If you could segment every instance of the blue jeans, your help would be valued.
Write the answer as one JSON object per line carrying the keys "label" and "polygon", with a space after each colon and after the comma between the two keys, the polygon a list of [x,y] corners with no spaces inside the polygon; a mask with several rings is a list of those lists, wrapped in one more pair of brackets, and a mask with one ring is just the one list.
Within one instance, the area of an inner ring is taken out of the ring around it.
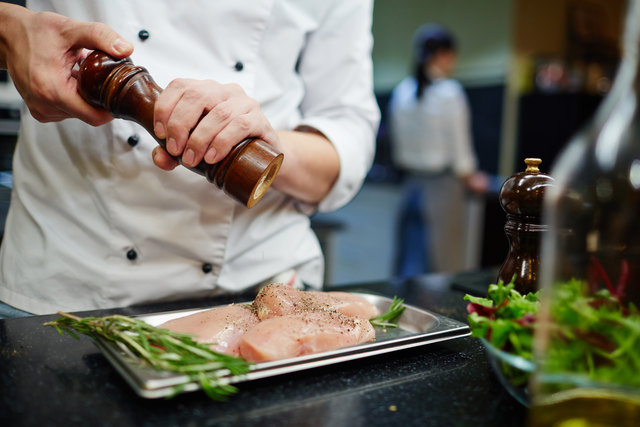
{"label": "blue jeans", "polygon": [[5,303],[0,300],[0,319],[12,318],[25,317],[33,315],[33,314],[16,308]]}

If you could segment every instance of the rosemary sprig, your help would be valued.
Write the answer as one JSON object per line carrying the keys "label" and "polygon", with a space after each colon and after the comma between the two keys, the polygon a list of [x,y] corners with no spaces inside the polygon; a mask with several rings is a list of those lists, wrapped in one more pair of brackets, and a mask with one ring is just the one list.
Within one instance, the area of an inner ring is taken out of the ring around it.
{"label": "rosemary sprig", "polygon": [[391,304],[388,310],[384,313],[369,320],[373,326],[386,327],[391,327],[393,328],[398,327],[397,321],[405,309],[407,307],[403,306],[404,300],[394,296]]}
{"label": "rosemary sprig", "polygon": [[[173,332],[154,327],[141,320],[121,315],[114,315],[102,317],[88,317],[82,318],[68,313],[58,312],[62,317],[54,321],[44,323],[45,326],[53,326],[61,335],[68,334],[78,340],[77,332],[95,339],[101,337],[124,346],[134,354],[140,358],[142,362],[158,370],[175,372],[187,375],[191,381],[198,382],[205,393],[213,400],[224,401],[229,396],[237,392],[237,388],[225,382],[223,378],[230,373],[234,375],[241,375],[248,372],[250,364],[242,358],[221,354],[210,349],[209,345],[195,342],[192,335]],[[174,388],[174,395],[180,392],[182,386]]]}

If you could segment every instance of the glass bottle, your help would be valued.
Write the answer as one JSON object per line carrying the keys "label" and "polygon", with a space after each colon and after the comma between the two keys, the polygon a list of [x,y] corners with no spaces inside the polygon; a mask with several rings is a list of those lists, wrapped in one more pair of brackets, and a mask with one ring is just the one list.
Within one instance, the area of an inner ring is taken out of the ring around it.
{"label": "glass bottle", "polygon": [[542,242],[540,285],[542,293],[534,345],[537,369],[531,383],[533,398],[529,424],[539,426],[580,425],[617,426],[640,425],[640,263],[640,74],[638,68],[638,49],[640,45],[640,0],[629,0],[623,42],[623,57],[613,86],[591,122],[573,139],[555,164],[551,174],[556,183],[545,195],[543,217],[549,228]]}

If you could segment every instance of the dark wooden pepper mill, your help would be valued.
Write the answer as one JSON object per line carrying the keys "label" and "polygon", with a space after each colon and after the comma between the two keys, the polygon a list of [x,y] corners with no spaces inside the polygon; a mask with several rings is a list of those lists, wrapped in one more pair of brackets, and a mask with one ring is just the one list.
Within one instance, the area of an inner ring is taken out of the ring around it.
{"label": "dark wooden pepper mill", "polygon": [[[153,116],[154,104],[162,91],[144,67],[134,65],[130,58],[116,59],[100,51],[93,51],[80,65],[78,80],[78,92],[91,105],[108,110],[114,117],[135,121],[144,127],[156,140],[164,148],[166,142],[156,137],[153,128]],[[271,184],[278,172],[284,156],[264,141],[256,138],[247,138],[236,145],[224,159],[217,164],[211,165],[203,161],[195,167],[189,169],[205,177],[210,182],[249,208],[255,205],[262,197]]]}
{"label": "dark wooden pepper mill", "polygon": [[514,283],[515,289],[522,293],[533,292],[537,290],[537,281],[540,263],[539,256],[542,235],[547,229],[547,225],[541,223],[543,197],[546,189],[553,184],[553,178],[540,172],[539,167],[541,160],[536,158],[526,158],[525,162],[527,166],[526,170],[511,176],[503,184],[500,191],[499,202],[506,213],[507,219],[504,229],[510,244],[508,255],[499,272],[498,279],[508,284],[515,276]]}

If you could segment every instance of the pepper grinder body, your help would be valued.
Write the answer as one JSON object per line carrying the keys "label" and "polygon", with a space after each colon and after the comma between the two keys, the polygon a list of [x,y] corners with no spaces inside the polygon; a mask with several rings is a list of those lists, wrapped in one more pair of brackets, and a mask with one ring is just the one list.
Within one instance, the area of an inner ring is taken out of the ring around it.
{"label": "pepper grinder body", "polygon": [[[100,51],[94,51],[81,63],[78,78],[78,91],[87,102],[96,107],[106,109],[115,117],[133,121],[143,126],[164,149],[165,141],[155,136],[153,118],[155,103],[162,90],[144,67],[134,65],[129,58],[116,59]],[[235,145],[227,156],[221,162],[211,165],[203,161],[197,166],[187,168],[201,175],[229,195],[250,208],[260,200],[275,178],[283,161],[283,154],[261,139],[248,138]]]}
{"label": "pepper grinder body", "polygon": [[508,284],[513,280],[515,289],[521,293],[536,292],[540,267],[540,245],[543,233],[547,231],[547,226],[541,222],[543,197],[547,188],[553,184],[553,179],[548,175],[540,173],[538,167],[542,160],[533,158],[526,158],[527,169],[508,178],[503,184],[500,191],[500,203],[507,216],[507,220],[504,229],[509,242],[509,252],[498,274],[498,279]]}

